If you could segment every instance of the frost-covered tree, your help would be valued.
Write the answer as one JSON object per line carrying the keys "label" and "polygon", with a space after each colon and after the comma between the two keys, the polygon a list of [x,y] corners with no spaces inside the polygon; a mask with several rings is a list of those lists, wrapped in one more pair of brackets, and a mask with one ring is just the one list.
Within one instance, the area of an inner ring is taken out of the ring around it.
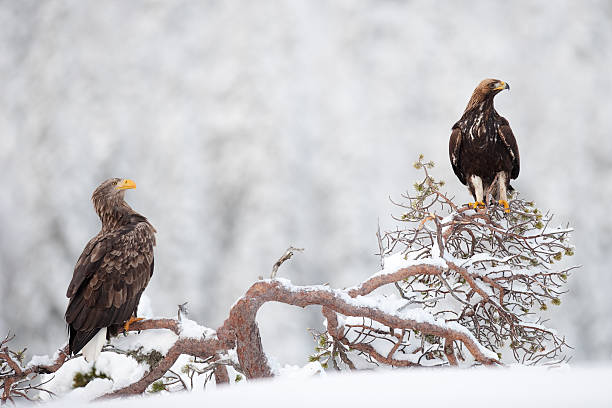
{"label": "frost-covered tree", "polygon": [[[402,211],[398,228],[379,237],[382,270],[377,276],[402,273],[394,283],[399,296],[390,296],[384,301],[388,307],[394,306],[397,312],[418,320],[435,322],[466,331],[482,346],[496,355],[499,361],[529,364],[564,360],[565,338],[549,327],[543,315],[550,305],[558,306],[570,271],[576,267],[564,267],[559,262],[565,256],[573,256],[574,248],[570,241],[571,227],[551,227],[551,213],[542,213],[533,202],[514,197],[508,210],[493,204],[484,209],[472,209],[470,205],[459,206],[439,189],[445,183],[436,181],[428,172],[434,165],[420,157],[414,166],[424,172],[423,180],[414,184],[415,193],[403,195],[403,202],[395,203]],[[315,359],[338,357],[351,367],[348,354],[360,354],[369,362],[403,366],[472,363],[474,359],[465,350],[464,344],[448,336],[386,325],[373,319],[344,316],[320,336]],[[340,363],[332,359],[337,367]]]}

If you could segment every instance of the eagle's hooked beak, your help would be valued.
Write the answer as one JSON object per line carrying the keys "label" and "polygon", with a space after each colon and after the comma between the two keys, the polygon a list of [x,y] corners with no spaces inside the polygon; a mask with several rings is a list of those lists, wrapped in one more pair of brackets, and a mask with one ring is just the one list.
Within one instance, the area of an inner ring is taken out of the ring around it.
{"label": "eagle's hooked beak", "polygon": [[136,186],[135,182],[129,179],[123,179],[117,184],[116,189],[119,190],[133,189],[137,187]]}
{"label": "eagle's hooked beak", "polygon": [[494,90],[498,90],[500,91],[506,89],[510,90],[510,85],[503,81],[499,81],[496,88],[494,88]]}

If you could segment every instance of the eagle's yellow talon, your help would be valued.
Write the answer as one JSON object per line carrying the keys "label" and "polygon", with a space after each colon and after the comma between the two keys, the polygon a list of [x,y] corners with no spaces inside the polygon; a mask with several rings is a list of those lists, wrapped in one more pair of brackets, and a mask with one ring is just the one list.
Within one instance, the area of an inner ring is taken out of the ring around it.
{"label": "eagle's yellow talon", "polygon": [[476,209],[482,209],[486,208],[486,206],[484,202],[480,201],[475,201],[477,202],[469,203],[468,204],[469,208]]}
{"label": "eagle's yellow talon", "polygon": [[504,207],[504,212],[509,213],[510,211],[508,202],[505,200],[499,200],[498,203]]}
{"label": "eagle's yellow talon", "polygon": [[125,322],[124,326],[124,330],[125,332],[129,331],[129,328],[132,323],[144,320],[144,318],[133,317],[132,315],[129,320]]}

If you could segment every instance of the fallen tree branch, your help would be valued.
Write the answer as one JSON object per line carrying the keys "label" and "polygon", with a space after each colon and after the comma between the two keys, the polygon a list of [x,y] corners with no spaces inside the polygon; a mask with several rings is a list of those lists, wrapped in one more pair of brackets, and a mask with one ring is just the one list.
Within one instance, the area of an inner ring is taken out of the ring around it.
{"label": "fallen tree branch", "polygon": [[[357,295],[359,291],[349,292],[331,289],[324,286],[295,286],[285,280],[257,281],[231,309],[229,318],[225,321],[223,326],[227,332],[235,335],[239,360],[244,371],[250,378],[271,377],[272,373],[262,346],[256,319],[257,310],[266,302],[273,301],[301,307],[312,305],[324,306],[325,310],[331,310],[346,316],[365,317],[392,328],[415,330],[429,335],[461,341],[480,364],[489,365],[497,363],[497,359],[487,356],[475,339],[467,330],[460,330],[458,325],[454,328],[442,323],[424,322],[390,313],[354,300],[349,294]],[[402,273],[395,275],[395,279],[403,279],[403,275],[411,275],[415,270],[422,271],[424,267],[431,269],[430,274],[437,274],[437,267],[429,265],[418,265],[403,269]],[[384,362],[386,358],[379,356],[379,361]]]}
{"label": "fallen tree branch", "polygon": [[[461,342],[478,362],[485,365],[496,364],[497,360],[484,352],[482,347],[469,332],[458,325],[454,327],[443,322],[418,320],[403,312],[390,312],[379,308],[363,298],[379,287],[417,276],[439,276],[444,270],[439,265],[421,264],[402,268],[382,274],[375,275],[356,287],[344,290],[332,289],[326,286],[296,286],[284,279],[266,280],[255,282],[234,305],[222,326],[217,329],[216,335],[195,339],[181,336],[181,322],[177,319],[152,319],[135,322],[130,325],[130,331],[139,331],[155,329],[167,329],[180,336],[163,358],[135,383],[107,394],[100,398],[111,398],[142,393],[154,382],[160,379],[169,371],[180,355],[185,354],[204,359],[217,356],[235,348],[242,373],[250,379],[274,376],[263,348],[256,319],[259,308],[267,302],[279,302],[300,307],[315,305],[323,306],[323,313],[328,320],[328,331],[338,344],[361,352],[380,363],[398,367],[419,365],[410,361],[392,357],[400,345],[403,335],[386,356],[377,351],[375,347],[364,343],[351,343],[344,337],[344,329],[338,325],[337,314],[368,319],[393,329],[398,329],[405,333],[410,330],[446,339],[450,345],[454,341]],[[5,361],[12,372],[1,377],[3,390],[2,401],[10,400],[14,396],[22,396],[14,392],[14,384],[30,375],[56,372],[67,359],[67,347],[62,351],[52,365],[38,365],[23,369],[19,363],[13,359],[5,346],[0,353],[0,361]],[[223,384],[230,381],[224,365],[220,364],[214,367],[216,381]],[[342,361],[352,368],[356,368],[342,349]],[[454,353],[447,353],[449,363],[455,365]]]}
{"label": "fallen tree branch", "polygon": [[[179,338],[169,350],[161,361],[147,373],[138,381],[130,385],[107,394],[101,397],[102,399],[118,397],[143,393],[149,385],[163,377],[171,368],[181,354],[187,354],[196,357],[205,358],[216,355],[220,352],[226,351],[232,345],[223,342],[215,338],[204,338],[200,339],[186,338]],[[162,328],[160,327],[151,327],[154,328]],[[227,375],[227,370],[224,374]]]}
{"label": "fallen tree branch", "polygon": [[[8,400],[12,401],[15,394],[15,386],[23,382],[27,382],[39,374],[48,374],[53,373],[60,369],[68,358],[68,348],[67,344],[64,348],[58,351],[58,356],[52,364],[47,364],[33,365],[26,368],[22,367],[20,363],[13,358],[14,353],[10,351],[8,347],[3,347],[0,351],[0,363],[4,362],[11,370],[4,372],[0,375],[2,393],[0,400],[3,404]],[[7,335],[2,345],[13,339]],[[16,396],[24,396],[22,391]]]}

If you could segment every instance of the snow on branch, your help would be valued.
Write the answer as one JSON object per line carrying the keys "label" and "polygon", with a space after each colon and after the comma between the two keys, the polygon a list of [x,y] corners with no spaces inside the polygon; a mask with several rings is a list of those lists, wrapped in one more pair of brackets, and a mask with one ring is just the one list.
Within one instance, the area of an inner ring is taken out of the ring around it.
{"label": "snow on branch", "polygon": [[[264,304],[272,301],[300,307],[315,305],[322,306],[329,323],[337,320],[335,314],[376,322],[382,327],[387,327],[405,332],[414,331],[443,338],[450,342],[456,341],[462,343],[477,362],[487,365],[497,363],[497,356],[482,346],[470,332],[459,325],[442,321],[427,312],[410,310],[400,311],[383,296],[364,296],[377,287],[398,282],[419,274],[438,275],[442,273],[440,266],[426,263],[421,265],[411,265],[390,273],[371,278],[354,288],[342,290],[320,285],[297,286],[285,279],[262,280],[254,283],[232,307],[226,320],[215,332],[201,327],[199,339],[192,334],[197,331],[190,327],[189,332],[183,332],[186,323],[175,319],[150,319],[133,323],[129,330],[139,332],[158,329],[166,329],[178,335],[176,341],[160,359],[151,365],[149,370],[138,381],[108,393],[103,398],[123,396],[143,393],[155,382],[167,374],[181,355],[189,355],[203,360],[213,358],[220,360],[222,355],[235,349],[238,362],[236,369],[250,379],[274,376],[263,348],[256,319],[259,308]],[[27,393],[15,386],[24,381],[31,385],[26,391],[42,390],[41,385],[35,385],[34,376],[41,373],[53,373],[61,369],[65,362],[81,356],[68,358],[64,349],[52,364],[30,366],[25,370],[5,346],[0,355],[0,364],[8,366],[9,370],[3,369],[0,375],[4,401],[19,397],[27,397]],[[367,352],[383,363],[398,366],[412,365],[390,357],[385,358],[374,348],[363,345],[355,345],[355,349]],[[229,382],[225,364],[216,364],[214,374],[218,382]],[[329,332],[337,333],[336,341],[343,344],[349,344],[343,334],[343,329],[336,324]],[[344,354],[344,365],[353,366],[352,362]],[[126,353],[111,347],[104,352],[112,351]]]}
{"label": "snow on branch", "polygon": [[[235,343],[221,341],[213,335],[203,336],[199,338],[193,338],[188,335],[184,337],[181,328],[181,321],[174,319],[149,319],[136,322],[130,325],[130,331],[142,332],[146,330],[167,329],[178,335],[178,339],[161,359],[153,364],[151,368],[139,381],[106,394],[102,398],[115,397],[143,393],[150,385],[164,376],[170,369],[179,357],[184,354],[205,359],[211,357],[220,359],[219,354],[233,348]],[[44,359],[43,363],[38,363],[39,357],[23,367],[23,352],[12,352],[6,345],[15,337],[8,334],[0,344],[0,387],[2,391],[0,402],[12,401],[17,398],[33,399],[29,396],[39,391],[54,394],[44,388],[45,382],[36,381],[39,374],[51,374],[60,370],[67,361],[77,358],[81,358],[81,354],[69,358],[67,345],[59,350],[53,359]],[[225,366],[221,364],[213,367],[217,382],[229,382]],[[126,352],[118,351],[123,354]]]}
{"label": "snow on branch", "polygon": [[[219,353],[224,352],[231,348],[231,344],[224,343],[215,338],[203,338],[199,339],[178,337],[178,339],[159,363],[154,367],[142,378],[138,381],[134,383],[105,395],[104,398],[109,398],[139,394],[143,393],[152,384],[164,376],[172,367],[180,356],[184,354],[204,359],[215,356],[218,357]],[[224,365],[217,365],[215,368],[215,375],[218,383],[228,383],[227,372]]]}
{"label": "snow on branch", "polygon": [[29,399],[28,393],[32,391],[45,391],[42,384],[32,385],[30,382],[31,378],[40,374],[51,373],[57,371],[67,359],[67,346],[57,352],[57,355],[54,361],[48,361],[35,365],[23,366],[23,362],[25,351],[16,352],[9,349],[6,345],[15,337],[9,333],[0,343],[0,386],[2,393],[0,396],[0,400],[3,404],[8,400],[13,401],[13,398],[19,397]]}
{"label": "snow on branch", "polygon": [[[402,195],[403,201],[394,203],[402,210],[401,216],[395,218],[401,225],[381,236],[381,251],[385,264],[401,262],[442,264],[442,273],[420,273],[408,277],[396,285],[399,295],[408,302],[406,307],[419,308],[446,322],[455,322],[470,331],[480,344],[497,353],[501,360],[532,364],[565,358],[564,350],[568,347],[563,337],[545,326],[546,321],[541,315],[550,305],[559,306],[570,271],[578,267],[561,263],[563,257],[573,256],[574,248],[570,241],[573,229],[568,226],[552,226],[552,214],[538,209],[533,202],[513,197],[507,210],[489,197],[489,205],[483,209],[474,209],[467,205],[459,205],[439,190],[444,183],[436,181],[428,172],[433,168],[433,162],[425,162],[421,156],[414,167],[424,172],[423,180],[414,184],[415,193]],[[451,346],[440,339],[413,333],[423,346],[417,353],[428,353],[426,358],[442,363],[449,360],[447,354]],[[460,361],[463,357],[461,347],[454,347]],[[405,343],[397,349],[414,351]]]}
{"label": "snow on branch", "polygon": [[[380,365],[399,367],[492,365],[513,362],[528,364],[564,361],[565,339],[549,326],[541,313],[551,305],[559,306],[569,274],[575,267],[561,263],[562,258],[573,255],[570,226],[552,227],[550,213],[543,213],[531,202],[514,197],[507,210],[491,201],[485,209],[475,209],[456,203],[439,189],[443,185],[428,174],[434,163],[425,163],[421,157],[414,167],[424,171],[424,180],[415,184],[415,195],[406,194],[397,205],[402,211],[396,230],[377,234],[380,251],[382,270],[352,287],[335,289],[322,285],[297,286],[285,279],[258,280],[235,302],[222,326],[215,331],[184,318],[180,309],[176,319],[151,319],[133,323],[129,328],[143,337],[154,330],[165,330],[170,335],[167,347],[160,351],[123,350],[120,339],[105,347],[103,354],[112,352],[131,357],[144,366],[140,375],[127,382],[114,378],[115,385],[102,398],[123,396],[170,388],[193,389],[194,377],[205,375],[205,383],[213,377],[217,383],[230,383],[228,370],[250,379],[273,376],[273,370],[263,349],[257,319],[258,310],[267,302],[279,302],[299,307],[320,306],[325,320],[325,331],[316,334],[317,344],[311,360],[336,369],[357,369]],[[24,352],[11,351],[7,345],[13,337],[7,336],[0,344],[0,398],[2,402],[46,392],[44,374],[59,373],[66,363],[82,357],[67,357],[66,346],[51,359],[36,358],[24,366]],[[300,248],[289,247],[274,266],[273,273]],[[191,356],[188,364],[180,356]]]}
{"label": "snow on branch", "polygon": [[[235,304],[222,328],[225,332],[229,332],[236,338],[238,358],[245,373],[250,378],[268,377],[272,375],[263,351],[255,318],[258,310],[264,303],[272,301],[302,307],[317,305],[342,315],[369,319],[391,328],[403,330],[415,330],[430,335],[461,342],[478,362],[487,365],[497,363],[497,356],[480,345],[469,331],[455,323],[446,323],[423,311],[399,311],[393,306],[389,307],[385,298],[357,296],[358,291],[350,293],[346,290],[331,289],[325,286],[295,286],[285,279],[263,280],[255,283],[239,301]],[[397,281],[428,268],[430,274],[440,273],[439,267],[430,265],[417,265],[402,269],[402,273],[392,275]],[[336,340],[341,341],[342,336]]]}

